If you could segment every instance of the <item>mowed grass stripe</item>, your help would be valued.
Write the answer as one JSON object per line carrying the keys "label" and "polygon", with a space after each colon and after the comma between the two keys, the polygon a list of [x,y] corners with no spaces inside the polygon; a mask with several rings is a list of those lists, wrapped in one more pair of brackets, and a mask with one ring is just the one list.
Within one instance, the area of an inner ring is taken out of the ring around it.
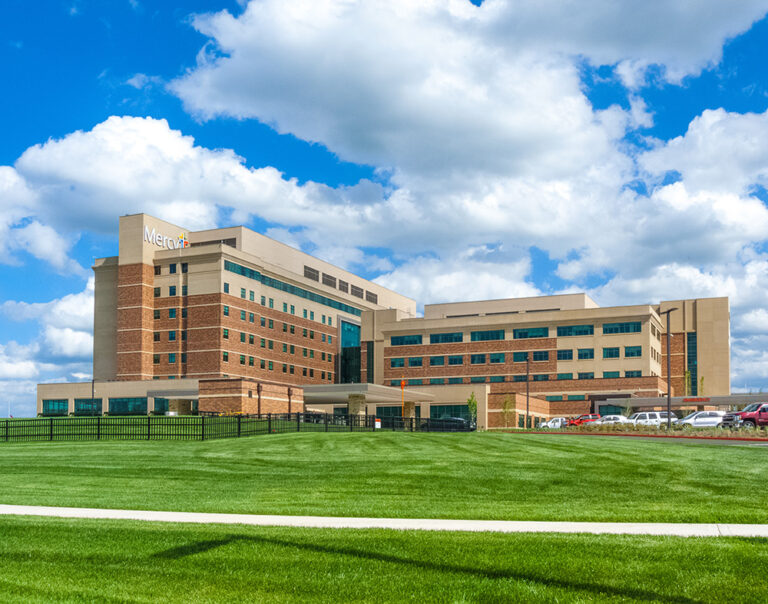
{"label": "mowed grass stripe", "polygon": [[564,601],[763,602],[768,585],[768,542],[759,539],[687,538],[572,535],[505,535],[486,533],[439,533],[373,530],[302,529],[149,524],[136,522],[19,518],[0,518],[0,591],[4,602],[65,602],[80,601],[119,602],[337,602]]}
{"label": "mowed grass stripe", "polygon": [[503,434],[301,433],[268,435],[210,442],[9,443],[0,447],[0,503],[83,507],[263,514],[580,521],[768,523],[768,464],[761,448],[615,438],[567,437]]}

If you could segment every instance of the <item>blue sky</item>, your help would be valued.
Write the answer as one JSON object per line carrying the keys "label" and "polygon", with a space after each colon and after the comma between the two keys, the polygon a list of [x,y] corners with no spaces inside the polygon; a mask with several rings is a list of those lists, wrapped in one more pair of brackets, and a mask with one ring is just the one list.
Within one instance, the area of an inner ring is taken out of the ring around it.
{"label": "blue sky", "polygon": [[768,18],[768,1],[700,1],[694,13],[685,1],[521,0],[387,0],[294,0],[151,2],[147,0],[48,0],[32,8],[21,0],[7,0],[0,23],[0,68],[5,84],[0,111],[0,384],[16,415],[32,413],[37,381],[89,379],[92,293],[89,278],[93,258],[117,254],[117,216],[142,210],[196,228],[243,223],[425,302],[586,291],[603,305],[650,302],[681,297],[730,296],[732,312],[732,382],[735,390],[768,388],[768,305],[763,298],[768,282],[768,162]]}

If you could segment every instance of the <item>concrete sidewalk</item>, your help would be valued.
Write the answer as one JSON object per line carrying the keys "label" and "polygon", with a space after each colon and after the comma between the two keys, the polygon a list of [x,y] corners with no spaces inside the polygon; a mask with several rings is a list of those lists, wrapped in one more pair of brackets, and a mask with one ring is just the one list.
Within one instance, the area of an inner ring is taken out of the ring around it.
{"label": "concrete sidewalk", "polygon": [[430,519],[367,518],[233,514],[124,510],[11,505],[0,505],[0,515],[17,515],[74,518],[133,520],[161,522],[230,524],[323,528],[377,528],[401,530],[415,530],[526,533],[530,532],[561,533],[621,534],[697,537],[733,536],[738,537],[768,537],[768,525],[756,524],[695,524],[584,522],[510,521]]}

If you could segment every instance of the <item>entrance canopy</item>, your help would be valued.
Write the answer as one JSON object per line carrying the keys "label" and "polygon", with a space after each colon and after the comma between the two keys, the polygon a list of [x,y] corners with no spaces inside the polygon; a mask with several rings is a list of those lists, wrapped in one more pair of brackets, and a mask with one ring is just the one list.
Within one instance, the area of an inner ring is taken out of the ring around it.
{"label": "entrance canopy", "polygon": [[[363,396],[366,403],[379,404],[388,404],[401,403],[402,395],[400,388],[364,383],[344,384],[303,385],[305,404],[328,404],[346,402],[351,395]],[[405,402],[428,402],[433,400],[434,396],[425,392],[405,389],[404,394]]]}

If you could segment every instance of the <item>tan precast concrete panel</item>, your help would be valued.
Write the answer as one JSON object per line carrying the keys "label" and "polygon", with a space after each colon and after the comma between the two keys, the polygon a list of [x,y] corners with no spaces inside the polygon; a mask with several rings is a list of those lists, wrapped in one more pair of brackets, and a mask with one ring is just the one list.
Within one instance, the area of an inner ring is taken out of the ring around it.
{"label": "tan precast concrete panel", "polygon": [[533,312],[575,310],[594,308],[599,308],[596,302],[583,293],[561,295],[479,301],[458,302],[450,303],[424,305],[424,319],[438,319],[459,316],[484,315]]}
{"label": "tan precast concrete panel", "polygon": [[[191,233],[185,228],[145,214],[135,214],[120,217],[119,224],[119,265],[127,265],[140,263],[152,265],[156,252],[166,249],[176,249],[167,247],[178,241],[180,235],[184,235],[188,238]],[[163,245],[145,240],[145,229],[148,229],[150,234],[154,231],[155,235],[160,235]]]}
{"label": "tan precast concrete panel", "polygon": [[[697,333],[697,353],[699,378],[704,377],[703,391],[698,395],[707,396],[726,395],[730,394],[730,315],[728,298],[697,299],[696,304],[697,309],[695,329]],[[699,385],[701,390],[701,379]]]}
{"label": "tan precast concrete panel", "polygon": [[93,351],[93,374],[95,379],[102,380],[115,380],[117,373],[117,333],[118,257],[98,259],[93,267],[95,276],[94,285],[94,328]]}

